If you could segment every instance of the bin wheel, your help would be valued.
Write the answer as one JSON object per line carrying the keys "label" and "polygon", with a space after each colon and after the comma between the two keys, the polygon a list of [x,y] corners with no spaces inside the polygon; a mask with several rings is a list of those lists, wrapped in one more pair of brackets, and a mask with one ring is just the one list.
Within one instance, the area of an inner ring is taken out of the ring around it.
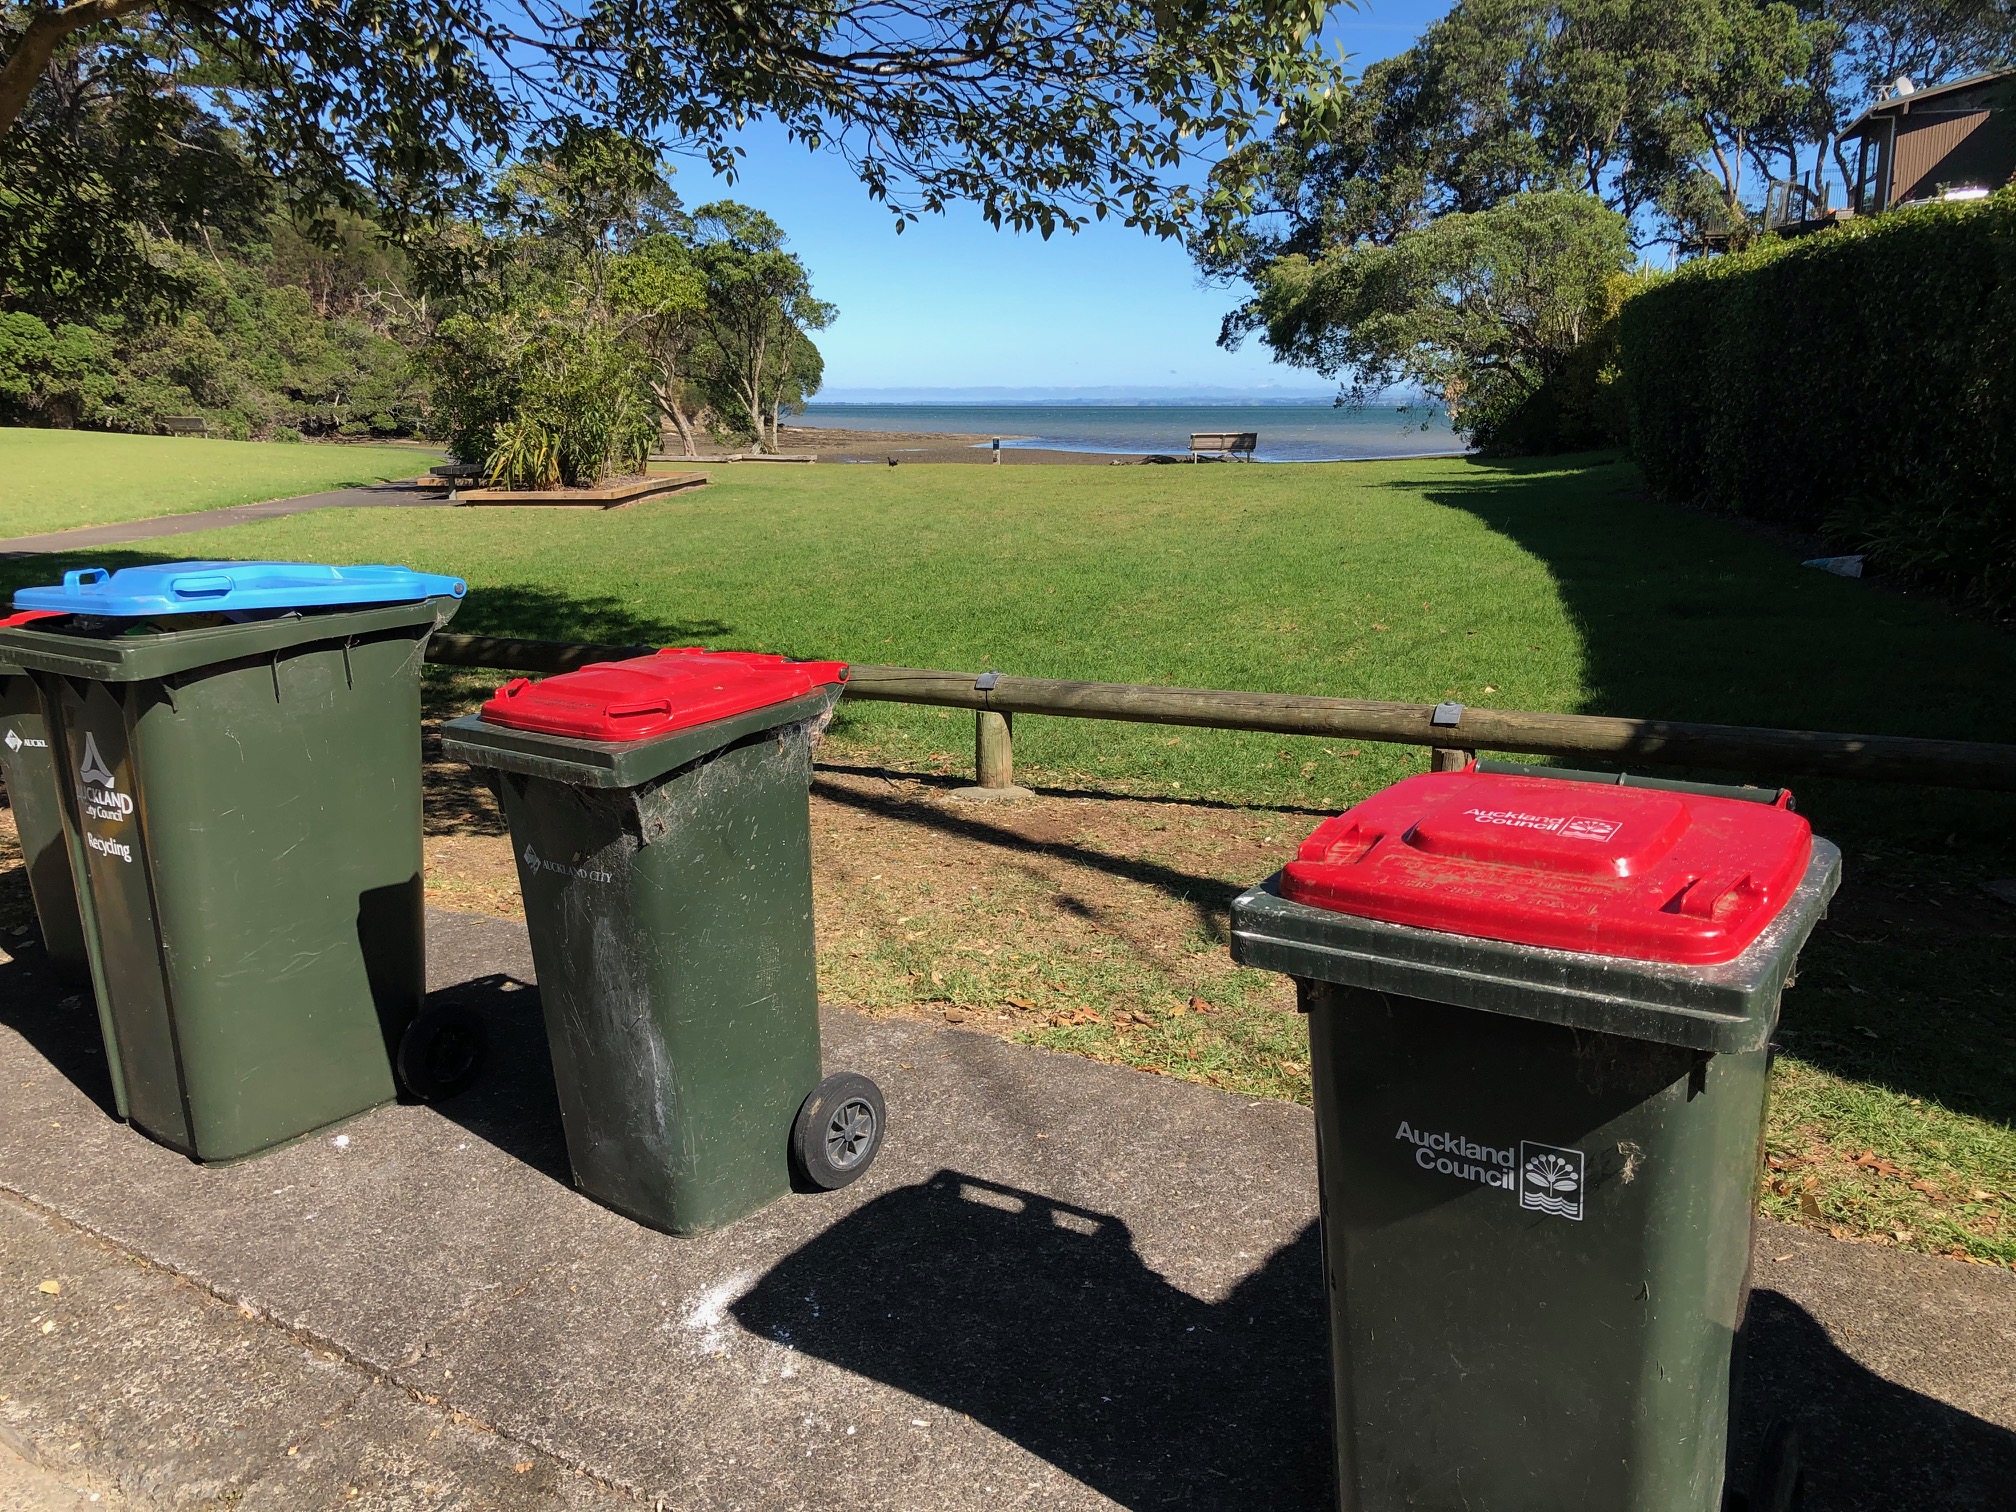
{"label": "bin wheel", "polygon": [[880,1089],[867,1077],[854,1073],[840,1073],[825,1078],[805,1101],[795,1119],[791,1139],[791,1155],[798,1175],[817,1191],[833,1191],[852,1183],[869,1167],[879,1150],[887,1125],[886,1107]]}
{"label": "bin wheel", "polygon": [[1747,1502],[1749,1512],[1799,1512],[1804,1502],[1804,1492],[1800,1434],[1796,1424],[1779,1418],[1768,1426],[1752,1477]]}
{"label": "bin wheel", "polygon": [[397,1058],[399,1079],[410,1095],[423,1102],[436,1102],[453,1096],[470,1086],[482,1067],[487,1047],[487,1028],[481,1016],[465,1005],[445,1004],[425,1010],[414,1019],[401,1038]]}

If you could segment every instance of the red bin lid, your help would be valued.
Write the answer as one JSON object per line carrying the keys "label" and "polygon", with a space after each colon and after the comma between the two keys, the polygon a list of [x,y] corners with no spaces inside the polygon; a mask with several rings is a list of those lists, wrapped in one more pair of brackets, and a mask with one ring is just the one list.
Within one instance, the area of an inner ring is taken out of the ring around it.
{"label": "red bin lid", "polygon": [[1688,793],[1472,771],[1410,777],[1318,826],[1285,869],[1280,891],[1291,900],[1361,917],[1501,941],[1666,963],[1713,964],[1739,956],[1779,912],[1803,878],[1812,848],[1807,820],[1779,805]]}
{"label": "red bin lid", "polygon": [[596,741],[627,742],[656,737],[794,699],[825,685],[845,682],[848,666],[842,662],[790,661],[776,654],[708,651],[701,648],[668,648],[650,656],[598,664],[539,680],[517,678],[503,685],[481,708],[482,719],[504,727]]}

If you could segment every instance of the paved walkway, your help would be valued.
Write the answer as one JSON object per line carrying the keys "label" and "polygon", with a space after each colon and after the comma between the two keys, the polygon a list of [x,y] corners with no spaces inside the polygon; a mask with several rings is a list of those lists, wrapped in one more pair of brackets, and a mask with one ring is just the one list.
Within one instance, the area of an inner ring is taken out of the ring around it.
{"label": "paved walkway", "polygon": [[[138,1507],[280,1509],[682,1509],[1324,1508],[1328,1492],[1327,1392],[1309,1113],[940,1027],[827,1013],[828,1064],[867,1071],[888,1091],[893,1139],[867,1178],[838,1195],[793,1197],[717,1236],[675,1241],[595,1206],[570,1189],[525,937],[516,924],[431,914],[430,965],[436,988],[482,1006],[495,1027],[491,1070],[475,1090],[439,1108],[389,1106],[328,1135],[232,1167],[199,1168],[113,1121],[89,1003],[41,976],[29,950],[0,966],[0,1437],[69,1485]],[[1759,1237],[1740,1460],[1772,1416],[1795,1413],[1810,1432],[1811,1511],[2016,1508],[2016,1275],[1765,1225]]]}
{"label": "paved walkway", "polygon": [[398,483],[362,486],[223,508],[0,540],[0,556],[57,553],[133,543],[216,529],[329,508],[424,506],[446,504],[445,485],[430,488],[407,480]]}

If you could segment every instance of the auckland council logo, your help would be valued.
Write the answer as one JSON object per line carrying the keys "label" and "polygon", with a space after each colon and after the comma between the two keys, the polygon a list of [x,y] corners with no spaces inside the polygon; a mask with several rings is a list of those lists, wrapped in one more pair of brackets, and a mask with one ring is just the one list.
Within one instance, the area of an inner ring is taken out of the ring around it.
{"label": "auckland council logo", "polygon": [[1583,1218],[1584,1154],[1574,1149],[1523,1141],[1520,1146],[1519,1179],[1519,1201],[1522,1208],[1577,1221]]}
{"label": "auckland council logo", "polygon": [[610,872],[556,862],[539,856],[529,841],[522,854],[522,860],[526,869],[535,872],[544,871],[579,880],[601,883],[614,881],[614,875]]}
{"label": "auckland council logo", "polygon": [[113,823],[123,823],[133,815],[135,802],[132,796],[118,791],[114,774],[100,752],[93,735],[87,732],[84,752],[78,773],[82,779],[81,796],[84,813],[91,818]]}
{"label": "auckland council logo", "polygon": [[115,785],[115,777],[97,747],[94,734],[87,732],[84,753],[80,768],[80,776],[85,783],[92,786],[109,789]]}

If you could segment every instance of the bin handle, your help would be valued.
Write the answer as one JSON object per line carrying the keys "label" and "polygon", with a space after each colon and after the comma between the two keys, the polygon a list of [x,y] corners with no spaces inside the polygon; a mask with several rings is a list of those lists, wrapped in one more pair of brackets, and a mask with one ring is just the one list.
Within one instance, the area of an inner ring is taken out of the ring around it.
{"label": "bin handle", "polygon": [[170,590],[177,598],[207,598],[224,596],[231,592],[234,585],[232,578],[223,574],[194,574],[171,579]]}
{"label": "bin handle", "polygon": [[108,570],[103,568],[89,568],[65,571],[63,584],[66,591],[74,592],[84,587],[103,582],[109,578],[110,574]]}
{"label": "bin handle", "polygon": [[[1680,898],[1677,911],[1686,916],[1710,921],[1748,911],[1761,891],[1753,884],[1751,875],[1748,871],[1701,879],[1692,884]],[[1723,915],[1721,905],[1732,897],[1738,900],[1736,906]]]}
{"label": "bin handle", "polygon": [[610,705],[605,709],[606,716],[612,719],[631,719],[671,713],[671,705],[669,699],[662,699]]}

